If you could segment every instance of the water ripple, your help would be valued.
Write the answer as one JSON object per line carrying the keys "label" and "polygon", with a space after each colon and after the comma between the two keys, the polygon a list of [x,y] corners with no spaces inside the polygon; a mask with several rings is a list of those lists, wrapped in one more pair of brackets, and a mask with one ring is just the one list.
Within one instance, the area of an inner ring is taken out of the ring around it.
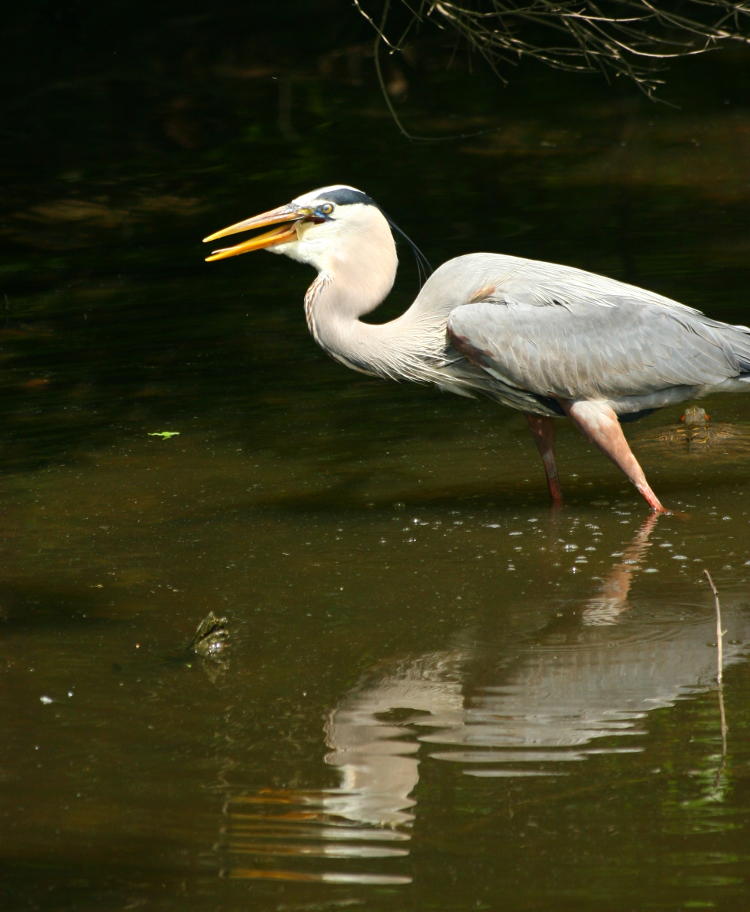
{"label": "water ripple", "polygon": [[[356,870],[319,870],[317,860],[328,859],[357,863],[383,859],[399,859],[408,855],[409,834],[393,828],[359,825],[338,815],[337,805],[353,798],[343,790],[331,789],[315,791],[287,790],[267,790],[255,795],[237,794],[227,800],[224,807],[225,824],[218,849],[225,859],[223,875],[231,879],[261,879],[373,884],[401,884],[410,882],[410,876],[398,872],[363,870],[358,864]],[[295,870],[289,870],[275,862],[295,858]]]}

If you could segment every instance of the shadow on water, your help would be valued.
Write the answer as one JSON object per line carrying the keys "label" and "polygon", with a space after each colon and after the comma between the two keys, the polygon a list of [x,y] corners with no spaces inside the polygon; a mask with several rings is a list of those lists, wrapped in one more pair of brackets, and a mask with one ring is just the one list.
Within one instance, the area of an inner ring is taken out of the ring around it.
{"label": "shadow on water", "polygon": [[108,623],[106,601],[101,595],[72,584],[66,584],[58,580],[53,583],[36,582],[28,580],[21,583],[0,585],[0,622],[5,633],[24,635],[34,631],[46,628],[53,630]]}

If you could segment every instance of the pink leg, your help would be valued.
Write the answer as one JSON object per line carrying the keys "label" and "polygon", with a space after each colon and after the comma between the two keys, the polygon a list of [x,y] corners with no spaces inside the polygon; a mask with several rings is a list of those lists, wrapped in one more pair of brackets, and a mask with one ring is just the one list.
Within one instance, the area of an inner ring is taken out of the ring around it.
{"label": "pink leg", "polygon": [[660,502],[646,480],[644,472],[635,458],[623,433],[615,412],[612,408],[603,402],[582,400],[573,402],[560,400],[562,406],[567,414],[587,437],[624,472],[655,513],[664,513],[668,512]]}
{"label": "pink leg", "polygon": [[562,494],[557,469],[554,450],[555,427],[553,418],[526,414],[526,418],[543,462],[549,493],[554,504],[558,506],[562,504]]}

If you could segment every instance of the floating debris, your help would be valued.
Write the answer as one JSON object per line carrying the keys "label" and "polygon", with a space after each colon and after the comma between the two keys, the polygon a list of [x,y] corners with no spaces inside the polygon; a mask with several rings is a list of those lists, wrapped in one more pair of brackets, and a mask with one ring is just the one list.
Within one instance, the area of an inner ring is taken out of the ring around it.
{"label": "floating debris", "polygon": [[211,610],[206,617],[199,624],[188,648],[189,651],[203,658],[217,660],[224,657],[230,645],[228,622],[226,617],[218,617]]}

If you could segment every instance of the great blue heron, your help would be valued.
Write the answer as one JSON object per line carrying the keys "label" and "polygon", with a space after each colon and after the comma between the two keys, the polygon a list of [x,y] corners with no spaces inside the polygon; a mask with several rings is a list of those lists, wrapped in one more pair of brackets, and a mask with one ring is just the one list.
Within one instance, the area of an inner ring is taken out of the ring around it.
{"label": "great blue heron", "polygon": [[360,317],[374,310],[392,289],[398,264],[391,222],[369,196],[351,186],[333,185],[308,192],[287,204],[232,225],[205,238],[208,242],[236,233],[272,225],[277,226],[240,244],[213,252],[208,262],[263,248],[312,265],[319,272],[304,297],[306,321],[315,340],[338,361],[360,372],[391,379],[428,383],[460,395],[482,394],[524,413],[541,456],[552,501],[560,504],[562,499],[554,451],[554,419],[566,415],[626,474],[654,512],[666,512],[648,483],[621,430],[620,419],[636,418],[657,408],[719,390],[750,391],[750,329],[713,320],[694,309],[647,290],[572,267],[501,254],[473,253],[448,260],[430,276],[410,307],[401,316],[382,324],[361,323]]}

